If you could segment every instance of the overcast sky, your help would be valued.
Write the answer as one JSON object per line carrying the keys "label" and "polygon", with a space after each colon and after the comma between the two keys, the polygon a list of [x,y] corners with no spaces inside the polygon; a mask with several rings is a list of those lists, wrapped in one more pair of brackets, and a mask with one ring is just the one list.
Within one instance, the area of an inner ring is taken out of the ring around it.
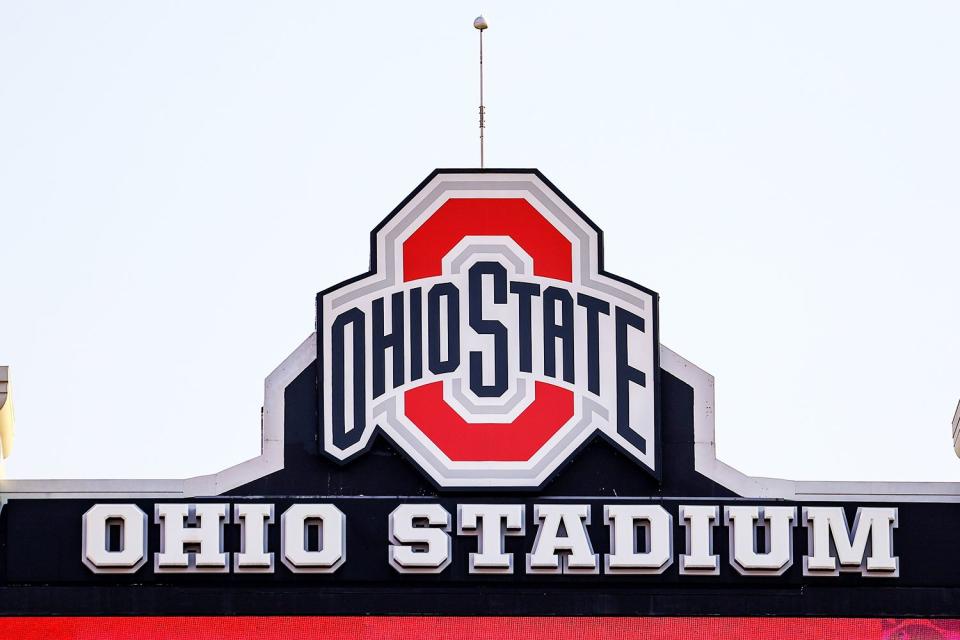
{"label": "overcast sky", "polygon": [[212,472],[258,454],[263,378],[314,330],[314,293],[367,268],[368,232],[434,168],[478,165],[475,15],[483,11],[491,25],[485,36],[488,166],[538,168],[605,230],[607,268],[661,293],[661,342],[717,377],[717,445],[722,459],[748,473],[798,479],[960,480],[960,463],[951,450],[950,423],[960,392],[960,8],[957,2],[809,2],[559,3],[85,2],[0,2],[0,363],[13,367],[18,423],[8,477],[180,477]]}

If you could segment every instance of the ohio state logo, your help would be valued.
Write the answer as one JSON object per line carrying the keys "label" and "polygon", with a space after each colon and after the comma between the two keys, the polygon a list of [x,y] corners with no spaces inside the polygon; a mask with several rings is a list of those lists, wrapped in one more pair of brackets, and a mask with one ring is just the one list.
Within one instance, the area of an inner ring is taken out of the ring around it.
{"label": "ohio state logo", "polygon": [[[372,233],[372,271],[318,294],[318,354],[322,451],[343,463],[366,451],[378,429],[440,487],[539,487],[592,436],[603,435],[656,476],[658,472],[658,367],[657,294],[602,270],[601,232],[537,171],[436,171]],[[637,251],[653,240],[638,236]]]}

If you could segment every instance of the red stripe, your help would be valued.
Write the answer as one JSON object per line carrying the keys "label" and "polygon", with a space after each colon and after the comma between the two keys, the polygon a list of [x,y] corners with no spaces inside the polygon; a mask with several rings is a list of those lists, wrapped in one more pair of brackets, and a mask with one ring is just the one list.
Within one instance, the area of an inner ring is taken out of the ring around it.
{"label": "red stripe", "polygon": [[434,382],[407,391],[404,396],[406,416],[453,461],[526,461],[544,445],[574,414],[573,392],[544,382],[536,382],[534,401],[511,423],[469,423],[453,410],[443,398],[443,382]]}
{"label": "red stripe", "polygon": [[731,638],[809,640],[873,640],[935,637],[952,640],[960,638],[958,620],[922,621],[867,619],[793,618],[689,618],[539,617],[535,618],[497,617],[122,617],[0,618],[0,637],[22,640],[114,640],[135,638],[139,640],[306,639],[342,640],[362,638],[389,640],[404,638],[454,640],[554,640],[558,638],[634,639],[655,640],[727,640]]}
{"label": "red stripe", "polygon": [[535,275],[567,281],[572,281],[572,245],[565,237],[523,198],[454,198],[447,201],[403,243],[403,278],[405,282],[422,278],[441,275],[442,259],[466,236],[509,236],[533,258]]}

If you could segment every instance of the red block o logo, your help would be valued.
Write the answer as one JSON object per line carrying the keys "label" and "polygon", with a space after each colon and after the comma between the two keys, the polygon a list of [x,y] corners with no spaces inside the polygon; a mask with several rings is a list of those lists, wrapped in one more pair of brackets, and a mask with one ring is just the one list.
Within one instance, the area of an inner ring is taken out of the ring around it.
{"label": "red block o logo", "polygon": [[324,454],[342,463],[366,450],[379,430],[440,487],[538,487],[588,439],[601,433],[654,474],[658,474],[657,409],[658,354],[656,293],[602,271],[600,232],[537,172],[437,172],[432,175],[373,232],[373,271],[318,294],[321,441]]}

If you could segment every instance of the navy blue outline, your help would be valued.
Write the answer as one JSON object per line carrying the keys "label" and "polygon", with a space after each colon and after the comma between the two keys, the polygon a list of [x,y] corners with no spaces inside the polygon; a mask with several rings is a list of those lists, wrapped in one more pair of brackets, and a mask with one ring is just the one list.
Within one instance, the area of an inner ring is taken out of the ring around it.
{"label": "navy blue outline", "polygon": [[603,231],[550,181],[537,169],[498,168],[494,169],[461,168],[446,168],[434,170],[389,213],[370,233],[370,266],[368,271],[322,290],[316,295],[317,367],[318,411],[318,441],[320,454],[342,466],[369,451],[377,437],[383,437],[440,492],[472,493],[496,491],[505,493],[536,492],[551,482],[579,452],[596,438],[600,437],[622,451],[621,447],[606,434],[597,429],[538,485],[517,487],[443,487],[399,446],[379,425],[374,425],[366,446],[344,460],[338,459],[324,451],[322,422],[324,413],[323,400],[323,341],[320,329],[322,325],[322,297],[377,273],[377,234],[388,223],[437,176],[448,174],[505,174],[532,175],[541,181],[589,226],[597,235],[597,265],[599,274],[642,291],[651,296],[653,302],[652,317],[654,348],[654,404],[655,438],[654,448],[655,468],[651,469],[648,465],[628,454],[629,458],[653,476],[658,482],[662,482],[662,452],[660,394],[661,383],[659,327],[659,294],[651,289],[618,275],[608,272],[604,268],[604,244]]}

